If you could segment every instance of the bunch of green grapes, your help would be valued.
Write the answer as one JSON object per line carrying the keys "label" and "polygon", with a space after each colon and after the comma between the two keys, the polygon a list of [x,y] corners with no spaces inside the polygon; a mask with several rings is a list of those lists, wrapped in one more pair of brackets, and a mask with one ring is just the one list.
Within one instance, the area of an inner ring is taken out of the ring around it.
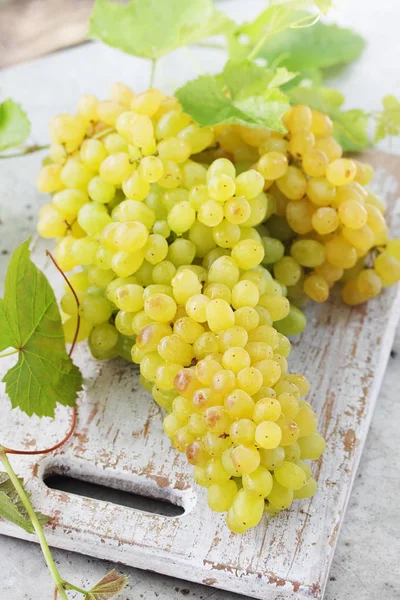
{"label": "bunch of green grapes", "polygon": [[[272,326],[270,313],[288,304],[286,298],[270,294],[266,291],[272,280],[266,269],[257,267],[253,244],[237,242],[230,256],[219,257],[210,266],[207,275],[193,266],[180,268],[172,279],[171,286],[147,295],[141,321],[148,320],[138,333],[132,351],[133,362],[139,363],[143,386],[151,392],[157,403],[168,412],[162,426],[175,447],[186,454],[189,463],[195,466],[194,475],[196,482],[208,489],[207,495],[209,507],[216,512],[227,512],[227,525],[234,533],[243,533],[261,520],[264,511],[271,515],[289,506],[294,499],[309,498],[316,490],[316,483],[306,459],[318,459],[325,447],[325,441],[316,431],[316,417],[309,404],[301,398],[308,392],[308,383],[302,375],[288,373],[289,340]],[[250,265],[249,270],[240,269],[245,263]]]}
{"label": "bunch of green grapes", "polygon": [[275,276],[288,286],[288,297],[300,306],[309,298],[317,302],[324,302],[328,298],[330,288],[339,280],[345,282],[342,297],[347,304],[358,304],[378,295],[383,286],[388,286],[400,281],[399,240],[388,241],[388,228],[384,219],[385,207],[381,200],[365,187],[373,178],[373,170],[370,165],[342,157],[342,147],[332,136],[333,126],[330,118],[305,106],[300,105],[292,107],[283,119],[289,133],[284,136],[274,133],[258,147],[261,155],[256,167],[263,175],[276,202],[276,213],[268,223],[269,230],[286,245],[285,255],[275,262],[275,254],[273,269]]}
{"label": "bunch of green grapes", "polygon": [[[307,321],[299,308],[310,298],[321,303],[328,298],[330,286],[347,276],[342,298],[349,304],[361,303],[400,278],[400,247],[397,239],[389,241],[382,202],[364,187],[373,176],[370,166],[342,157],[341,148],[333,138],[330,118],[302,106],[293,107],[284,119],[289,134],[231,126],[199,128],[181,109],[176,100],[153,88],[139,95],[120,83],[111,88],[110,100],[99,101],[93,95],[81,98],[76,115],[59,115],[50,124],[52,145],[38,180],[39,189],[52,195],[51,202],[41,209],[38,230],[43,237],[58,239],[54,256],[78,295],[80,322],[78,341],[88,338],[92,354],[101,360],[121,356],[140,365],[141,382],[167,414],[163,428],[176,448],[195,466],[195,481],[208,488],[208,502],[213,511],[226,512],[229,529],[240,534],[258,523],[264,511],[271,515],[290,505],[293,499],[310,497],[317,487],[306,459],[318,459],[326,443],[316,431],[316,416],[303,397],[310,387],[302,375],[288,373],[289,335],[302,332]],[[74,294],[67,288],[61,301],[66,342],[74,341],[78,318]],[[373,260],[373,269],[362,268],[365,260]]]}

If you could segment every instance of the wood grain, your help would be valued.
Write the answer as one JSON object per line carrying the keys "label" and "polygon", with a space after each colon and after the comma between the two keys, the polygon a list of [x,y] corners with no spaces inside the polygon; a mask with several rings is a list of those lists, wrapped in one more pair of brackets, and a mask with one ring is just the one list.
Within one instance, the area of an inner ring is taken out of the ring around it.
{"label": "wood grain", "polygon": [[[24,477],[36,508],[55,517],[45,530],[51,545],[245,594],[263,600],[322,599],[338,535],[387,362],[400,310],[400,293],[392,287],[367,305],[352,309],[343,305],[337,294],[327,303],[309,308],[307,330],[294,342],[289,364],[292,371],[305,373],[313,385],[308,398],[319,416],[319,428],[327,440],[327,450],[314,469],[320,485],[317,494],[310,500],[295,503],[291,509],[272,519],[265,518],[260,525],[242,536],[235,536],[226,529],[223,517],[207,509],[204,490],[195,486],[186,460],[171,447],[161,428],[161,411],[140,387],[136,368],[121,362],[99,363],[92,359],[83,347],[78,348],[76,360],[84,371],[86,388],[80,400],[78,429],[73,439],[56,454],[36,459],[13,457],[13,463],[19,474]],[[166,517],[50,489],[42,481],[47,473],[67,473],[73,477],[171,501],[184,507],[185,513],[178,517]],[[68,411],[60,408],[55,422],[26,419],[19,411],[11,411],[4,395],[0,402],[0,438],[5,445],[19,437],[21,444],[29,447],[61,437],[68,425]],[[386,200],[393,230],[400,226],[399,179],[399,158],[374,153],[371,157],[377,168],[374,186]],[[0,532],[12,536],[35,539],[7,522],[0,521]],[[43,245],[40,241],[35,250],[36,263],[44,264]],[[48,265],[44,268],[56,286],[61,283]]]}
{"label": "wood grain", "polygon": [[35,58],[54,51],[79,44],[86,40],[89,17],[94,0],[6,0],[6,3],[0,2],[0,68]]}

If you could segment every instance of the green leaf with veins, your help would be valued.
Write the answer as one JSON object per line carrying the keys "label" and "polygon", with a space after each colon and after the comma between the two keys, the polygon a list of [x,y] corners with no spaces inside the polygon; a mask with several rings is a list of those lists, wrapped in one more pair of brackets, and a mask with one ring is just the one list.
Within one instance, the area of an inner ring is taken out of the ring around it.
{"label": "green leaf with veins", "polygon": [[[24,507],[22,502],[11,481],[6,473],[0,472],[0,517],[9,521],[20,527],[29,533],[34,533],[35,531],[31,521]],[[47,524],[52,518],[37,512],[36,514],[41,524]],[[18,478],[22,485],[23,483],[22,479]]]}
{"label": "green leaf with veins", "polygon": [[[268,65],[277,64],[286,67],[290,70],[299,72],[301,79],[309,78],[310,70],[313,70],[311,80],[322,78],[321,70],[349,63],[357,59],[365,46],[363,38],[351,30],[334,25],[317,22],[311,26],[294,27],[294,23],[308,16],[310,20],[314,16],[305,12],[293,11],[287,15],[283,11],[277,29],[273,29],[258,51],[256,57],[265,59]],[[230,58],[237,59],[245,58],[264,35],[267,29],[271,27],[272,7],[263,12],[256,20],[251,23],[245,24],[236,29],[228,38]]]}
{"label": "green leaf with veins", "polygon": [[25,241],[13,254],[8,267],[5,283],[4,299],[0,304],[0,351],[12,347],[18,350],[19,356],[17,364],[8,371],[3,380],[6,384],[6,391],[10,398],[13,408],[18,407],[29,415],[35,414],[39,416],[54,416],[54,411],[57,403],[68,406],[74,406],[77,394],[82,388],[82,377],[80,372],[66,353],[64,337],[59,310],[53,291],[45,276],[30,260],[29,241]]}
{"label": "green leaf with veins", "polygon": [[340,109],[345,99],[340,92],[327,88],[302,86],[298,86],[287,91],[287,94],[292,104],[305,104],[328,115],[332,119],[334,126],[334,134],[336,138],[340,143],[345,151],[359,151],[371,145],[368,133],[369,119],[369,115],[363,111],[359,109],[344,111]]}
{"label": "green leaf with veins", "polygon": [[10,147],[19,145],[26,140],[30,133],[31,125],[29,120],[20,105],[9,99],[8,99],[0,104],[0,151],[4,150]]}
{"label": "green leaf with veins", "polygon": [[288,107],[288,100],[285,94],[275,87],[277,79],[284,77],[290,78],[290,74],[281,72],[277,77],[275,72],[248,61],[242,61],[238,62],[228,61],[222,73],[216,76],[206,75],[189,82],[179,89],[175,94],[185,112],[191,116],[195,122],[202,126],[210,126],[220,124],[237,124],[255,128],[260,127],[266,127],[278,131],[285,132],[281,119],[283,114]]}
{"label": "green leaf with veins", "polygon": [[374,141],[375,143],[383,139],[388,135],[393,136],[400,135],[400,102],[394,95],[388,95],[382,99],[383,111],[377,115],[376,127]]}
{"label": "green leaf with veins", "polygon": [[222,13],[216,10],[212,0],[170,0],[166,1],[154,0],[131,0],[126,4],[117,3],[106,0],[96,0],[91,17],[88,35],[93,39],[98,39],[129,54],[154,60],[178,48],[217,34],[227,33],[235,27],[235,23]]}
{"label": "green leaf with veins", "polygon": [[89,590],[85,596],[85,600],[109,600],[113,598],[125,589],[128,580],[127,576],[118,574],[116,570],[114,569],[104,577],[90,590]]}

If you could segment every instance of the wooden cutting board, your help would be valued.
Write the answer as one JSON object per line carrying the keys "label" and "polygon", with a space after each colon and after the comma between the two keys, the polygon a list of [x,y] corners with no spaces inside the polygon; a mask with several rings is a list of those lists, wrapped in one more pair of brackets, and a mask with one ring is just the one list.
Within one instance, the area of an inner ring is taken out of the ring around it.
{"label": "wooden cutting board", "polygon": [[[355,308],[344,307],[337,294],[324,305],[308,307],[308,325],[305,332],[295,340],[289,362],[290,370],[304,373],[312,383],[309,400],[317,412],[320,432],[327,438],[327,450],[314,469],[320,487],[312,499],[294,503],[292,508],[271,519],[264,518],[260,525],[241,536],[231,535],[224,523],[224,518],[208,509],[204,490],[195,484],[185,458],[174,450],[162,430],[162,411],[140,387],[137,368],[122,361],[98,362],[92,359],[83,345],[77,348],[74,358],[83,371],[86,385],[79,402],[78,426],[71,441],[51,457],[11,457],[13,464],[32,495],[35,508],[54,517],[44,530],[51,545],[251,596],[263,600],[322,599],[337,539],[388,359],[400,311],[400,293],[392,287],[366,305]],[[48,488],[42,480],[52,474],[64,474],[80,480],[98,483],[151,498],[161,499],[183,507],[184,515],[165,516]],[[0,443],[29,448],[51,444],[62,437],[68,427],[69,411],[59,408],[55,421],[28,419],[17,410],[12,411],[3,389],[0,402]],[[374,152],[368,157],[377,168],[373,188],[386,200],[392,233],[398,235],[400,227],[399,176],[400,158]],[[44,258],[44,243],[36,242],[33,256],[59,291],[62,286],[58,276]],[[0,533],[35,541],[35,537],[0,519]],[[10,357],[8,364],[5,358],[0,366],[4,372],[13,362]]]}

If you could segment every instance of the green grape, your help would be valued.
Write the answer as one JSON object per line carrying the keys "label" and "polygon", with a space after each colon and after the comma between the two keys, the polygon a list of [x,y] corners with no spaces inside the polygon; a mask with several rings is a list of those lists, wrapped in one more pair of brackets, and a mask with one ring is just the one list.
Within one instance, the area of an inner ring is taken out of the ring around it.
{"label": "green grape", "polygon": [[274,476],[276,479],[276,481],[286,488],[293,490],[297,490],[304,486],[306,482],[306,476],[304,472],[300,467],[293,463],[286,460],[274,471]]}
{"label": "green grape", "polygon": [[317,484],[316,480],[312,477],[310,477],[304,486],[303,486],[299,489],[294,491],[294,499],[305,499],[310,497],[315,494],[315,493],[317,489]]}
{"label": "green grape", "polygon": [[137,312],[141,310],[144,305],[143,294],[144,290],[143,287],[136,284],[128,284],[117,288],[116,293],[116,300],[115,305],[121,310],[133,312]]}
{"label": "green grape", "polygon": [[193,319],[189,317],[183,317],[175,321],[173,331],[185,342],[192,344],[204,333],[204,329],[202,325]]}
{"label": "green grape", "polygon": [[224,405],[227,412],[232,419],[247,419],[251,418],[253,412],[254,402],[250,395],[241,389],[235,389],[225,398]]}
{"label": "green grape", "polygon": [[174,447],[180,452],[186,452],[187,447],[194,441],[194,436],[186,425],[178,430],[172,440]]}
{"label": "green grape", "polygon": [[152,275],[154,283],[168,285],[171,281],[176,272],[176,269],[173,263],[167,260],[163,260],[155,265],[152,270]]}
{"label": "green grape", "polygon": [[194,244],[190,241],[183,238],[177,238],[169,247],[168,251],[167,260],[173,264],[176,268],[180,266],[186,265],[190,265],[193,261],[195,257],[196,253],[196,248]]}
{"label": "green grape", "polygon": [[196,257],[203,258],[211,251],[216,248],[216,243],[213,236],[213,230],[202,223],[200,221],[196,220],[191,227],[188,235],[190,242],[194,244],[195,249],[195,253]]}
{"label": "green grape", "polygon": [[188,201],[184,201],[174,205],[171,209],[168,215],[167,220],[169,226],[172,231],[178,234],[181,234],[189,230],[195,221],[196,215],[195,211],[192,207]]}
{"label": "green grape", "polygon": [[237,493],[234,499],[232,506],[233,513],[237,520],[245,527],[252,527],[258,524],[261,519],[264,509],[264,499],[249,492],[244,489],[240,489]]}
{"label": "green grape", "polygon": [[201,292],[202,286],[195,273],[188,269],[181,269],[175,274],[171,282],[173,287],[174,298],[178,304],[185,304],[192,296]]}
{"label": "green grape", "polygon": [[279,344],[279,340],[278,333],[274,327],[268,325],[264,325],[256,328],[249,333],[249,342],[263,342],[269,345],[273,349],[277,348]]}
{"label": "green grape", "polygon": [[73,159],[69,159],[62,168],[60,174],[60,178],[65,187],[70,188],[74,188],[80,190],[87,191],[88,184],[94,175],[93,171],[89,169],[83,164]]}
{"label": "green grape", "polygon": [[271,449],[275,448],[281,443],[282,433],[280,427],[275,422],[271,421],[263,421],[257,425],[255,433],[255,440],[258,445],[262,448]]}
{"label": "green grape", "polygon": [[301,452],[301,458],[306,459],[317,460],[321,455],[325,449],[326,443],[324,439],[319,433],[313,433],[309,435],[301,438],[298,441]]}
{"label": "green grape", "polygon": [[181,340],[176,334],[172,334],[161,339],[157,348],[159,354],[166,362],[175,362],[184,365],[190,365],[193,355],[192,346]]}
{"label": "green grape", "polygon": [[136,343],[138,347],[142,350],[146,352],[154,351],[157,349],[158,345],[163,338],[172,334],[171,326],[166,323],[152,322],[143,327],[137,335]]}
{"label": "green grape", "polygon": [[172,320],[175,315],[177,307],[176,302],[170,297],[165,294],[159,293],[153,295],[145,300],[144,309],[147,315],[155,321],[162,322],[166,323]]}
{"label": "green grape", "polygon": [[250,218],[251,214],[251,207],[249,202],[245,198],[241,197],[234,197],[224,203],[223,212],[221,208],[222,214],[225,218],[227,222],[238,225],[242,224]]}
{"label": "green grape", "polygon": [[99,325],[109,320],[112,313],[112,309],[111,305],[107,299],[101,296],[96,296],[89,294],[80,302],[79,313],[86,320],[91,322],[94,325]]}
{"label": "green grape", "polygon": [[136,336],[140,333],[143,328],[152,323],[152,320],[148,317],[144,311],[145,310],[141,310],[134,315],[132,321],[132,327],[133,331]]}
{"label": "green grape", "polygon": [[217,392],[223,394],[228,394],[234,390],[236,386],[236,379],[235,374],[231,371],[222,369],[213,376],[211,384],[212,388]]}
{"label": "green grape", "polygon": [[90,342],[91,346],[94,350],[99,352],[106,353],[112,351],[116,346],[118,342],[119,337],[116,328],[112,325],[108,323],[104,323],[94,327],[90,335]]}
{"label": "green grape", "polygon": [[251,281],[247,280],[240,280],[232,289],[232,297],[231,301],[234,308],[237,309],[248,306],[252,307],[256,307],[259,301],[260,295],[259,290],[256,284]]}
{"label": "green grape", "polygon": [[218,283],[226,285],[228,288],[232,288],[238,281],[240,272],[239,267],[233,258],[226,256],[221,256],[214,261],[209,268],[208,283]]}
{"label": "green grape", "polygon": [[133,313],[125,311],[120,310],[117,314],[115,320],[115,327],[122,335],[127,336],[134,336],[133,323]]}
{"label": "green grape", "polygon": [[270,471],[273,471],[281,465],[285,458],[285,452],[283,448],[279,446],[275,448],[269,449],[260,448],[259,450],[261,465]]}
{"label": "green grape", "polygon": [[207,429],[202,415],[197,413],[192,413],[189,418],[188,427],[193,434],[198,437],[203,437],[206,433]]}
{"label": "green grape", "polygon": [[216,512],[225,512],[229,510],[237,493],[237,484],[231,480],[224,483],[219,482],[211,485],[208,489],[207,496],[207,501],[210,508]]}
{"label": "green grape", "polygon": [[233,247],[232,252],[232,257],[237,263],[240,268],[245,269],[250,269],[260,264],[264,256],[264,249],[261,243],[250,240],[244,240],[239,242]]}
{"label": "green grape", "polygon": [[[253,420],[256,425],[261,424],[265,422],[275,422],[280,417],[282,410],[280,403],[276,398],[266,396],[261,398],[255,403],[253,413]],[[265,426],[266,433],[268,433],[269,426]],[[262,427],[258,434],[262,435]],[[275,432],[279,435],[276,429],[275,428]],[[267,446],[261,446],[264,447],[269,447]]]}
{"label": "green grape", "polygon": [[293,490],[282,486],[273,476],[273,484],[271,492],[267,495],[268,502],[276,508],[281,510],[289,507],[293,500]]}
{"label": "green grape", "polygon": [[75,221],[80,210],[89,200],[87,193],[78,189],[64,189],[66,190],[60,191],[53,196],[53,203],[57,208],[60,214],[69,222]]}
{"label": "green grape", "polygon": [[226,410],[221,406],[212,406],[205,409],[204,415],[204,419],[207,429],[213,433],[222,434],[227,433],[232,423],[230,416]]}
{"label": "green grape", "polygon": [[270,237],[262,237],[262,242],[264,249],[264,257],[262,261],[263,264],[274,264],[281,260],[284,254],[285,249],[283,243],[278,239]]}
{"label": "green grape", "polygon": [[246,445],[253,445],[254,443],[255,425],[251,419],[241,418],[243,419],[236,420],[231,426],[229,433],[230,437],[234,444],[239,445],[241,444]]}
{"label": "green grape", "polygon": [[241,522],[235,515],[233,511],[232,506],[227,513],[226,521],[227,525],[231,532],[238,534],[242,534],[246,532],[249,528],[249,527]]}
{"label": "green grape", "polygon": [[78,213],[78,222],[80,226],[88,235],[95,235],[100,233],[111,221],[105,205],[94,202],[83,204]]}
{"label": "green grape", "polygon": [[173,390],[174,386],[175,378],[181,369],[182,365],[175,363],[167,363],[169,364],[159,366],[156,373],[156,385],[162,390]]}
{"label": "green grape", "polygon": [[118,211],[119,221],[123,223],[129,222],[131,221],[138,222],[144,225],[149,232],[156,221],[156,216],[153,210],[143,203],[130,199],[122,201],[118,206]]}
{"label": "green grape", "polygon": [[237,176],[236,181],[236,196],[243,196],[247,199],[252,199],[262,192],[264,187],[264,182],[262,174],[258,172],[254,169],[249,170],[244,172]]}
{"label": "green grape", "polygon": [[262,498],[267,497],[270,493],[272,489],[273,483],[273,478],[271,474],[268,469],[260,465],[256,470],[249,474],[243,476],[243,487],[249,494],[253,494]]}
{"label": "green grape", "polygon": [[260,463],[260,455],[257,449],[254,445],[246,445],[240,444],[233,449],[231,455],[233,464],[240,474],[243,475],[251,473],[257,469]]}
{"label": "green grape", "polygon": [[282,258],[274,264],[274,275],[276,279],[277,279],[286,285],[289,286],[295,285],[301,277],[302,271],[301,267],[298,262],[291,257],[287,256]]}
{"label": "green grape", "polygon": [[251,332],[257,329],[260,320],[259,316],[257,312],[254,308],[248,306],[237,309],[234,314],[235,325],[244,328],[247,332]]}
{"label": "green grape", "polygon": [[[137,271],[140,267],[143,262],[144,258],[144,252],[142,248],[134,253],[130,253],[122,251],[116,253],[111,257],[110,265],[118,277],[128,277]],[[108,264],[107,266],[104,268],[108,268]]]}
{"label": "green grape", "polygon": [[298,308],[292,305],[291,304],[288,315],[282,319],[275,322],[274,325],[279,333],[286,335],[297,335],[301,333],[304,329],[306,324],[306,318],[303,312]]}
{"label": "green grape", "polygon": [[219,349],[218,341],[216,337],[213,333],[207,331],[198,338],[193,345],[194,354],[197,359],[200,360],[211,354],[217,353]]}
{"label": "green grape", "polygon": [[212,233],[214,241],[219,247],[226,248],[233,248],[237,243],[240,239],[240,227],[224,219],[216,226],[212,228]]}
{"label": "green grape", "polygon": [[214,227],[220,224],[223,219],[224,215],[224,210],[220,204],[214,200],[207,200],[200,205],[197,216],[198,220],[202,223],[208,227]]}

